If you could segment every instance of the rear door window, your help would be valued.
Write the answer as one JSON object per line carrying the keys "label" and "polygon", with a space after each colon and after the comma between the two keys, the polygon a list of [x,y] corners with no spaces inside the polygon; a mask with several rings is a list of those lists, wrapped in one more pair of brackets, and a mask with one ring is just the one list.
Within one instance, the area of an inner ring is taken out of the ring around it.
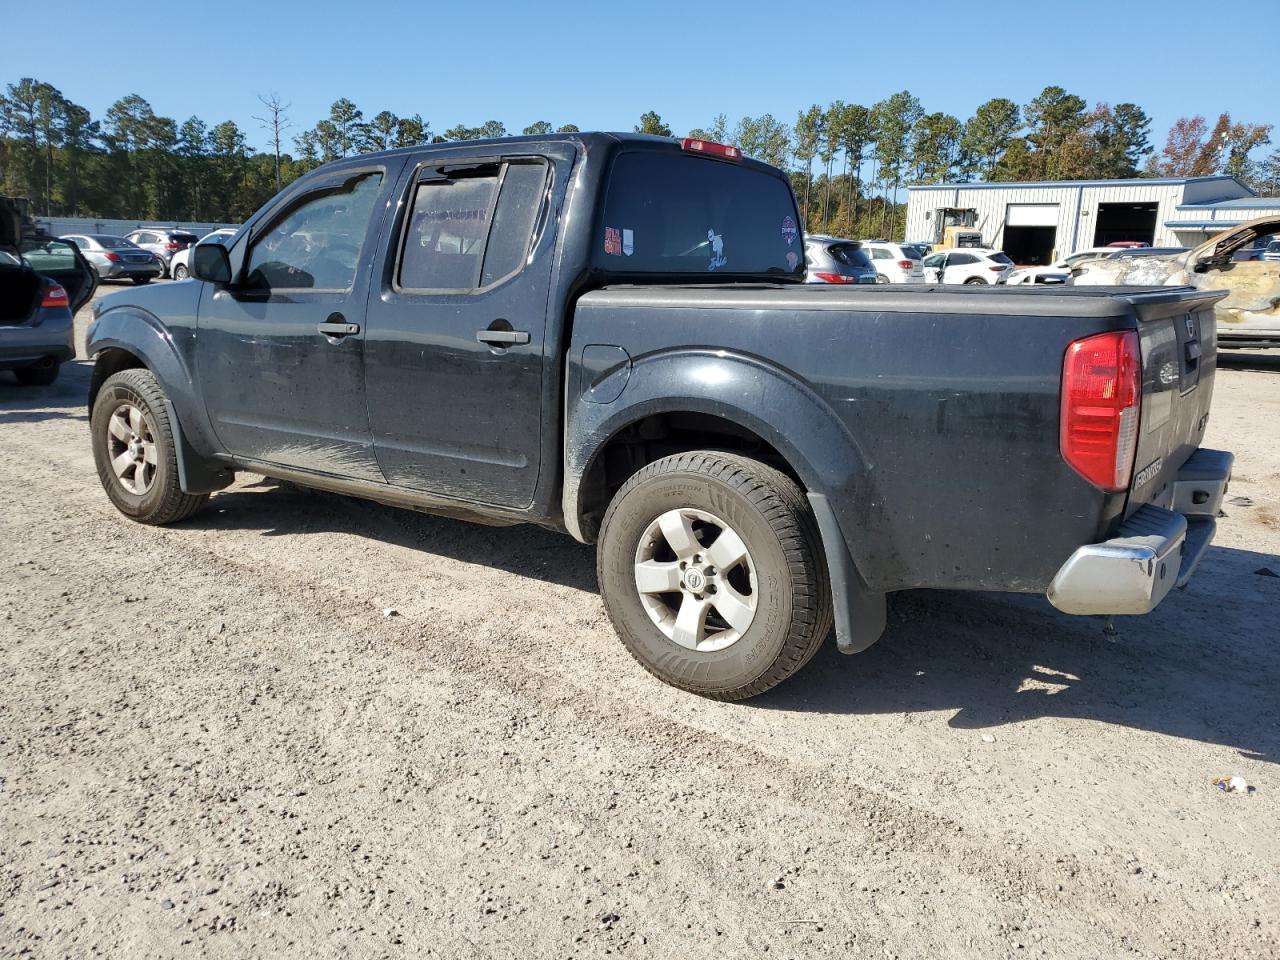
{"label": "rear door window", "polygon": [[609,274],[708,275],[768,275],[801,277],[804,264],[796,207],[788,183],[765,170],[688,155],[636,150],[619,154],[614,161],[602,217],[593,240],[596,266]]}
{"label": "rear door window", "polygon": [[473,290],[489,287],[518,271],[527,260],[536,220],[545,199],[548,166],[537,160],[518,160],[447,171],[445,175],[424,180],[416,184],[397,274],[397,285],[403,290]]}

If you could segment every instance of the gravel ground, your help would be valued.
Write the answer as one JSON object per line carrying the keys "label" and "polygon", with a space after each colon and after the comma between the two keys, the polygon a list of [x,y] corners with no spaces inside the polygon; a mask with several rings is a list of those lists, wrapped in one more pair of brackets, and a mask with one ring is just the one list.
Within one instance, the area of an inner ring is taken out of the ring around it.
{"label": "gravel ground", "polygon": [[[595,589],[592,550],[536,528],[486,528],[303,491],[246,474],[196,518],[171,529],[148,529],[120,518],[97,486],[86,431],[87,363],[70,364],[53,389],[0,384],[0,482],[10,494],[0,518],[0,658],[0,956],[75,957],[748,957],[1280,957],[1280,702],[1280,627],[1280,508],[1280,355],[1237,354],[1220,371],[1208,443],[1237,452],[1237,475],[1216,544],[1190,588],[1107,637],[1100,621],[1062,617],[1038,597],[916,592],[893,596],[887,636],[862,656],[841,658],[832,644],[788,684],[748,704],[712,703],[663,687],[636,667],[611,632]],[[1248,795],[1220,793],[1211,780],[1237,773],[1257,787]]]}

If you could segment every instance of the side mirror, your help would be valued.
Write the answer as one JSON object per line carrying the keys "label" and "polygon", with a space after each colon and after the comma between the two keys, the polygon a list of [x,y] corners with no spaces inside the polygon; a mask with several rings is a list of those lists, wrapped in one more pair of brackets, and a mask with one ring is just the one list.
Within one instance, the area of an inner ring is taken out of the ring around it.
{"label": "side mirror", "polygon": [[198,245],[192,249],[191,260],[191,272],[194,277],[200,280],[213,283],[227,284],[231,282],[232,276],[229,254],[226,248],[218,243],[212,242]]}

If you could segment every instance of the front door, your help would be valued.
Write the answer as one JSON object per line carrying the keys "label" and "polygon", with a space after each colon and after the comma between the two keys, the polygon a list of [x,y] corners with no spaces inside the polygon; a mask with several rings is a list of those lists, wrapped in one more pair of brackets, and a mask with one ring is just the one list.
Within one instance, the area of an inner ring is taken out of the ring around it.
{"label": "front door", "polygon": [[405,206],[395,243],[386,244],[376,272],[382,286],[370,296],[365,347],[369,413],[378,461],[389,483],[457,499],[518,508],[531,504],[540,468],[544,331],[554,243],[555,215],[573,157],[569,146],[553,145],[543,154],[425,162],[408,176],[403,194]]}
{"label": "front door", "polygon": [[385,165],[340,171],[327,179],[303,183],[247,232],[247,250],[233,254],[239,266],[236,282],[227,286],[204,284],[198,316],[197,369],[212,426],[228,452],[241,459],[370,481],[382,481],[374,454],[365,401],[364,352],[370,254],[382,223],[386,197],[403,161]]}

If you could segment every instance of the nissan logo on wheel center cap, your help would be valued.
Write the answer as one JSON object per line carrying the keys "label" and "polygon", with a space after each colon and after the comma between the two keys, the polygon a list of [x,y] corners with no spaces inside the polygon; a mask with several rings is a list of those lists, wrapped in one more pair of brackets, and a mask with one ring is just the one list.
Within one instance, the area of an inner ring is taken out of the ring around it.
{"label": "nissan logo on wheel center cap", "polygon": [[705,586],[705,577],[699,570],[691,568],[685,572],[685,581],[687,588],[697,593]]}

